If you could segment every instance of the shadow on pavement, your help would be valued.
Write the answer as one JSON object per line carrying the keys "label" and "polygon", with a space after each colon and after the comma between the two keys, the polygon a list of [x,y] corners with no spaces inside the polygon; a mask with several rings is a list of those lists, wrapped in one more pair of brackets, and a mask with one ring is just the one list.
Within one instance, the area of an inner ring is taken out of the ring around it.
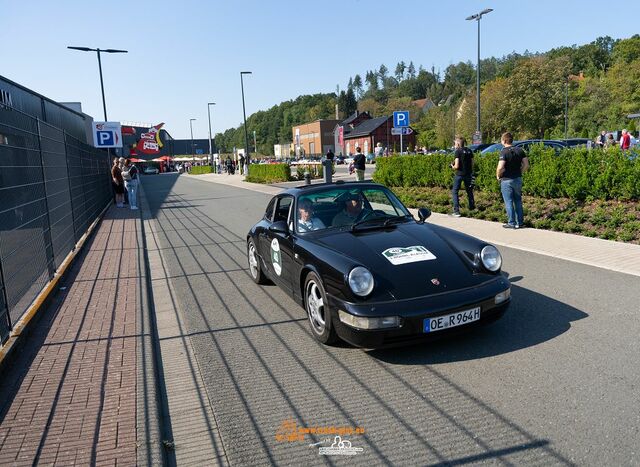
{"label": "shadow on pavement", "polygon": [[372,350],[368,352],[371,356],[389,363],[409,365],[434,364],[471,360],[499,355],[534,346],[554,338],[568,331],[572,322],[589,317],[585,312],[548,297],[512,284],[512,302],[504,317],[492,324],[441,340],[423,344],[391,349]]}

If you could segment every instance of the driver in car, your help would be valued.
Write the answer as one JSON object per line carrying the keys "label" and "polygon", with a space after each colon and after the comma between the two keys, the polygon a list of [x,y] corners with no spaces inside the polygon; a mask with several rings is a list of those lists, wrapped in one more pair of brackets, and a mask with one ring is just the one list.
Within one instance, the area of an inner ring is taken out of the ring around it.
{"label": "driver in car", "polygon": [[363,201],[360,195],[353,193],[347,193],[344,199],[345,204],[344,209],[335,216],[332,221],[332,226],[339,226],[352,225],[359,217],[362,218],[369,210],[363,207]]}
{"label": "driver in car", "polygon": [[324,223],[318,218],[313,216],[313,207],[311,201],[308,199],[302,199],[298,204],[298,230],[301,232],[306,232],[325,228]]}

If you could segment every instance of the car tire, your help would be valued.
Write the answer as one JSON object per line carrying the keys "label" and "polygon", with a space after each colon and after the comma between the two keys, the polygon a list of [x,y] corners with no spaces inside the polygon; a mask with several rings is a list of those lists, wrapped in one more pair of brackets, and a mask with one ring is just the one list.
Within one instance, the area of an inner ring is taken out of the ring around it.
{"label": "car tire", "polygon": [[263,272],[260,265],[260,261],[254,241],[250,239],[247,244],[247,253],[249,269],[250,274],[253,281],[257,284],[266,284],[268,281]]}
{"label": "car tire", "polygon": [[330,345],[337,341],[337,336],[331,320],[331,313],[329,308],[326,294],[322,282],[314,272],[310,272],[306,277],[304,291],[304,304],[309,320],[310,328],[315,339],[324,344]]}

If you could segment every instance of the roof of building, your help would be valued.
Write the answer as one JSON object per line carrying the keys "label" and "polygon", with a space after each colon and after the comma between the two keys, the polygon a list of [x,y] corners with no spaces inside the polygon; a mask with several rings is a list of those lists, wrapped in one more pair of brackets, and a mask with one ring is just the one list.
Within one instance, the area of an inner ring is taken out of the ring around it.
{"label": "roof of building", "polygon": [[369,119],[371,118],[369,113],[365,111],[366,112],[359,113],[361,112],[356,111],[349,117],[340,123],[343,126],[348,126],[360,116],[362,115],[366,115]]}
{"label": "roof of building", "polygon": [[348,135],[349,138],[362,136],[366,136],[370,134],[387,121],[391,117],[385,116],[366,120],[359,125],[354,128]]}

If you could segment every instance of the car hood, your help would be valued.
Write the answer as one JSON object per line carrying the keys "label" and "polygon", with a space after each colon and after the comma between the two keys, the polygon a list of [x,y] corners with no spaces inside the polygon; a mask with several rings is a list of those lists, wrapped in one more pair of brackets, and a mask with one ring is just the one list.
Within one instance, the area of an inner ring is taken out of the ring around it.
{"label": "car hood", "polygon": [[446,292],[477,285],[487,280],[487,275],[474,273],[471,262],[465,258],[427,225],[411,223],[397,225],[393,228],[338,232],[318,238],[316,243],[333,250],[368,268],[374,276],[378,292],[388,292],[396,299],[405,299]]}

